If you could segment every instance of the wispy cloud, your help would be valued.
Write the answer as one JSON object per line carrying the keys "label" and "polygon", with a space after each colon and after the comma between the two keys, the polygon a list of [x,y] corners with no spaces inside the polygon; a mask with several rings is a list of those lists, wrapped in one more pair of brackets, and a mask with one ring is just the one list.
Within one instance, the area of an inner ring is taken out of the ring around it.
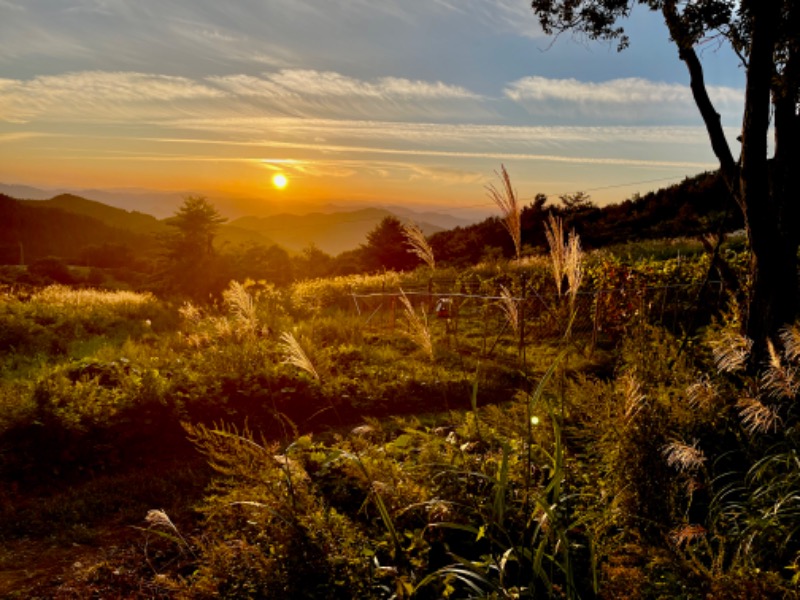
{"label": "wispy cloud", "polygon": [[332,72],[285,69],[258,77],[244,75],[214,76],[200,79],[133,72],[112,72],[94,71],[69,73],[53,76],[41,76],[28,80],[0,79],[0,120],[22,122],[37,118],[48,120],[55,118],[89,120],[161,119],[187,115],[220,118],[236,114],[262,115],[329,116],[372,114],[388,118],[481,113],[480,97],[464,88],[437,82],[388,77],[367,81]]}
{"label": "wispy cloud", "polygon": [[24,12],[24,7],[21,5],[11,1],[12,0],[0,0],[0,8],[21,12]]}
{"label": "wispy cloud", "polygon": [[278,148],[286,150],[302,150],[318,152],[322,155],[338,154],[347,155],[390,155],[416,157],[454,158],[527,161],[537,161],[558,163],[667,168],[684,169],[706,169],[714,167],[714,163],[698,161],[648,159],[620,157],[581,156],[577,155],[525,153],[494,151],[443,150],[420,148],[395,148],[376,146],[341,145],[326,143],[287,142],[271,140],[265,140],[257,142],[237,142],[220,140],[177,138],[144,138],[145,141],[165,143],[205,145],[240,146],[264,148]]}
{"label": "wispy cloud", "polygon": [[468,184],[472,183],[476,184],[484,182],[487,178],[486,173],[436,165],[428,165],[414,164],[407,166],[411,172],[411,179],[421,179],[427,181],[432,181],[450,184]]}
{"label": "wispy cloud", "polygon": [[702,128],[694,126],[567,126],[555,125],[549,126],[501,125],[468,123],[400,122],[373,120],[343,119],[314,119],[287,117],[278,118],[253,116],[206,119],[178,119],[170,123],[174,127],[200,131],[241,134],[256,141],[268,133],[277,134],[293,133],[306,138],[319,138],[323,141],[334,136],[358,139],[395,139],[413,142],[460,143],[469,141],[540,144],[568,142],[618,142],[643,141],[685,144],[707,143],[707,135]]}
{"label": "wispy cloud", "polygon": [[225,95],[223,91],[183,77],[139,73],[89,72],[78,72],[54,76],[41,76],[28,80],[0,79],[0,119],[13,122],[22,122],[34,118],[49,120],[54,118],[75,119],[126,119],[135,116],[147,116],[164,115],[164,105],[177,101],[219,98]]}
{"label": "wispy cloud", "polygon": [[38,132],[9,132],[7,133],[0,133],[0,143],[12,143],[32,139],[47,137],[53,137],[52,135]]}
{"label": "wispy cloud", "polygon": [[[562,79],[553,79],[537,76],[520,79],[508,85],[504,92],[506,97],[522,105],[531,113],[546,115],[558,114],[565,118],[575,116],[624,122],[646,121],[657,122],[679,119],[697,119],[697,112],[689,87],[681,84],[650,81],[639,78],[624,78],[598,82],[580,81],[574,78]],[[719,86],[709,86],[708,90],[719,111],[726,117],[738,116],[744,95],[742,90]]]}
{"label": "wispy cloud", "polygon": [[286,69],[275,73],[267,73],[260,77],[245,75],[239,75],[212,77],[207,80],[236,95],[272,98],[299,98],[304,96],[343,97],[359,97],[388,100],[408,98],[413,99],[478,99],[478,96],[462,87],[449,85],[439,82],[416,81],[393,77],[384,77],[372,82],[357,79],[333,72],[322,72],[314,70]]}
{"label": "wispy cloud", "polygon": [[543,33],[537,22],[529,2],[522,2],[515,0],[433,0],[434,5],[453,13],[458,13],[483,24],[485,27],[507,34],[511,33],[528,37],[537,38],[542,37]]}

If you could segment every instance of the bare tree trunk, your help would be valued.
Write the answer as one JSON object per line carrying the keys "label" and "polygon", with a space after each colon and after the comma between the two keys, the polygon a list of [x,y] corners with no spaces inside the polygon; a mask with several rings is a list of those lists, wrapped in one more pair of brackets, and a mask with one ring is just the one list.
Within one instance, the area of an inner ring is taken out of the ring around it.
{"label": "bare tree trunk", "polygon": [[[712,148],[720,162],[721,172],[730,191],[743,213],[751,249],[751,288],[742,321],[742,332],[754,342],[751,367],[758,368],[766,355],[767,340],[773,338],[783,325],[794,320],[797,313],[798,290],[797,253],[800,240],[800,189],[796,172],[800,165],[800,120],[797,114],[798,56],[791,56],[784,71],[782,95],[773,88],[776,79],[775,54],[783,2],[750,0],[743,3],[751,15],[752,23],[742,135],[742,152],[737,166],[724,135],[719,116],[709,98],[704,81],[702,66],[692,46],[693,41],[677,11],[677,0],[667,0],[661,8],[671,35],[678,47],[681,60],[687,65],[692,93],[708,132]],[[771,167],[767,147],[770,122],[770,109],[774,101],[775,111],[776,153]],[[792,19],[798,19],[798,9],[792,8]]]}
{"label": "bare tree trunk", "polygon": [[[749,58],[742,137],[740,184],[741,203],[751,248],[751,290],[746,314],[743,320],[743,333],[754,342],[751,365],[756,370],[766,357],[767,340],[775,337],[781,326],[793,321],[796,313],[797,285],[797,253],[796,234],[789,231],[798,225],[785,224],[787,203],[795,200],[786,197],[785,164],[776,159],[774,172],[771,176],[767,150],[773,82],[777,75],[774,60],[777,35],[781,14],[781,3],[751,0],[752,36]],[[784,127],[785,123],[776,123],[776,127]]]}

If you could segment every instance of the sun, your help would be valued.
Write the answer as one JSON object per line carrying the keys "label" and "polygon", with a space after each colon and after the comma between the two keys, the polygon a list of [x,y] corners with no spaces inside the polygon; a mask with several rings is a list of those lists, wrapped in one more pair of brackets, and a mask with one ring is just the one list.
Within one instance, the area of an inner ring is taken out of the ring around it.
{"label": "sun", "polygon": [[272,178],[272,182],[274,186],[278,189],[282,189],[286,187],[288,183],[288,179],[285,175],[281,173],[276,173]]}

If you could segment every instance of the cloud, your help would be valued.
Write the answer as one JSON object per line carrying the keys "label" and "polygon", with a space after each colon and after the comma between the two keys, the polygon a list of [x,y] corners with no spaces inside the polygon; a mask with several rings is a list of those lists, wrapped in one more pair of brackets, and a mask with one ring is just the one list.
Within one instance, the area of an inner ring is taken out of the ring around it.
{"label": "cloud", "polygon": [[406,167],[412,172],[410,179],[414,180],[435,181],[447,184],[477,184],[486,181],[486,174],[481,172],[449,167],[434,165],[411,164]]}
{"label": "cloud", "polygon": [[367,81],[328,71],[285,69],[258,77],[242,74],[209,77],[201,79],[134,72],[85,71],[52,76],[41,76],[28,80],[0,79],[0,120],[20,122],[36,119],[115,121],[130,119],[155,121],[178,116],[214,119],[244,114],[249,116],[342,117],[369,115],[385,118],[434,117],[438,115],[474,115],[488,112],[480,106],[480,97],[464,88],[439,82],[387,77]]}
{"label": "cloud", "polygon": [[275,43],[271,43],[260,37],[253,37],[238,27],[228,27],[208,21],[177,19],[168,24],[169,34],[175,41],[174,46],[197,56],[214,56],[216,61],[222,60],[245,64],[264,65],[275,68],[287,67],[299,60],[293,50]]}
{"label": "cloud", "polygon": [[419,157],[455,159],[477,159],[499,161],[532,161],[558,163],[639,167],[652,167],[672,169],[691,169],[702,170],[714,168],[715,163],[701,160],[681,160],[651,159],[620,156],[614,157],[567,154],[549,154],[506,151],[465,150],[449,150],[426,148],[395,148],[383,146],[360,146],[352,144],[315,143],[272,140],[241,142],[222,140],[159,137],[161,138],[139,138],[143,141],[170,144],[237,146],[266,149],[270,148],[288,150],[312,151],[323,156],[339,155],[348,156],[357,156],[359,161],[371,161],[370,156],[391,155],[409,157]]}
{"label": "cloud", "polygon": [[333,72],[327,72],[305,69],[285,69],[275,73],[267,73],[260,77],[241,75],[211,77],[207,80],[236,95],[269,98],[331,97],[338,98],[363,98],[387,100],[412,99],[456,100],[461,99],[478,99],[478,96],[462,87],[449,85],[439,82],[414,81],[395,77],[384,77],[372,82],[365,81]]}
{"label": "cloud", "polygon": [[[639,78],[626,78],[597,82],[587,82],[574,79],[553,79],[537,76],[531,76],[513,82],[504,89],[505,96],[525,107],[530,113],[544,115],[561,114],[569,119],[569,115],[614,120],[623,122],[640,121],[660,122],[691,119],[695,121],[699,118],[689,86],[681,84],[651,81]],[[743,103],[743,91],[729,87],[708,86],[709,94],[724,117],[732,118],[738,115]]]}
{"label": "cloud", "polygon": [[0,79],[0,119],[15,122],[25,121],[34,118],[98,119],[118,117],[132,117],[131,107],[139,107],[135,113],[139,116],[155,113],[163,115],[163,110],[158,110],[158,106],[186,100],[207,100],[224,97],[224,92],[183,77],[139,73],[101,72],[77,72],[54,76],[41,76],[28,80]]}
{"label": "cloud", "polygon": [[0,133],[0,143],[14,143],[30,139],[46,137],[51,137],[51,135],[38,132],[9,132],[7,133]]}
{"label": "cloud", "polygon": [[433,0],[433,4],[450,12],[463,15],[470,20],[496,32],[502,34],[513,34],[533,38],[538,38],[544,35],[530,7],[530,2],[521,2],[517,0]]}
{"label": "cloud", "polygon": [[0,0],[0,8],[21,12],[25,10],[23,6],[9,0]]}
{"label": "cloud", "polygon": [[461,123],[408,122],[350,119],[229,117],[216,119],[179,119],[169,123],[173,128],[208,133],[224,134],[229,138],[256,143],[265,138],[312,140],[322,145],[328,142],[364,144],[376,143],[443,148],[486,147],[513,148],[523,150],[537,148],[565,148],[568,144],[585,148],[592,146],[605,148],[613,144],[640,144],[707,147],[707,135],[702,127],[694,126],[534,126]]}

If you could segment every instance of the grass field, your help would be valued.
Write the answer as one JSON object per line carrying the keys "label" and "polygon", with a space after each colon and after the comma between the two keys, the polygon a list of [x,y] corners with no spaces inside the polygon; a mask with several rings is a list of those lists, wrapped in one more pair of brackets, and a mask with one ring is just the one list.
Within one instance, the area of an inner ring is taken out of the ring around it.
{"label": "grass field", "polygon": [[[579,274],[556,280],[548,258],[464,270],[316,280],[279,289],[262,282],[233,283],[214,305],[173,304],[145,294],[58,287],[4,290],[0,302],[0,477],[0,594],[5,597],[358,598],[615,598],[796,597],[798,572],[797,372],[800,332],[789,328],[761,378],[741,370],[747,347],[736,335],[736,295],[716,288],[713,304],[697,289],[710,267],[702,253],[662,253],[657,260],[631,249],[583,256]],[[679,300],[662,290],[696,286]],[[447,314],[436,313],[436,300],[450,297]],[[732,249],[731,264],[744,263]]]}

